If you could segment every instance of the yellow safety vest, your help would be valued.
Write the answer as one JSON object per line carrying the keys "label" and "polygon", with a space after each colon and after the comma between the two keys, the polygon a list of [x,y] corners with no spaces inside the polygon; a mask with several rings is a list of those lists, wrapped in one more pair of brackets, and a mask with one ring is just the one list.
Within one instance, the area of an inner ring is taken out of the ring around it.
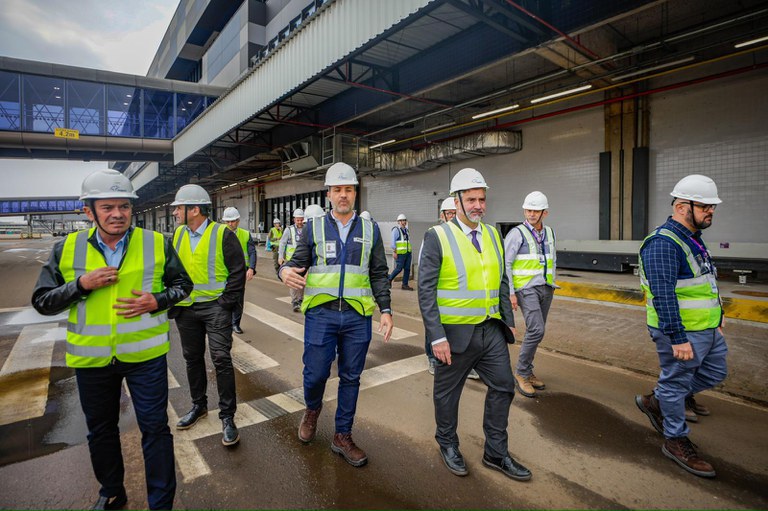
{"label": "yellow safety vest", "polygon": [[405,240],[405,232],[403,228],[397,227],[400,235],[398,241],[397,239],[395,245],[396,249],[395,251],[397,255],[410,253],[412,250],[410,240]]}
{"label": "yellow safety vest", "polygon": [[275,227],[274,227],[270,229],[269,236],[271,242],[274,243],[279,243],[280,240],[282,236],[282,229],[279,229]]}
{"label": "yellow safety vest", "polygon": [[246,266],[248,266],[248,242],[252,240],[250,232],[246,230],[241,228],[237,228],[235,233],[239,240],[245,256]]}
{"label": "yellow safety vest", "polygon": [[210,221],[194,251],[192,251],[189,232],[185,225],[179,226],[174,233],[173,244],[186,270],[194,284],[193,292],[186,298],[176,305],[182,306],[189,306],[195,303],[212,301],[221,296],[226,286],[229,271],[224,262],[223,247],[223,238],[227,227],[222,224]]}
{"label": "yellow safety vest", "polygon": [[296,249],[297,243],[297,229],[294,225],[288,227],[287,231],[289,235],[289,239],[286,246],[285,255],[285,262],[290,261]]}
{"label": "yellow safety vest", "polygon": [[[308,309],[337,299],[341,297],[360,314],[364,316],[372,316],[376,306],[370,283],[370,259],[373,246],[373,223],[363,218],[358,217],[357,223],[348,235],[342,261],[341,242],[332,227],[328,225],[326,216],[312,219],[313,245],[312,252],[316,261],[308,268],[301,311],[305,313]],[[333,248],[335,253],[330,252],[329,248]]]}
{"label": "yellow safety vest", "polygon": [[483,252],[479,253],[460,227],[451,221],[431,228],[438,237],[442,251],[442,260],[437,287],[437,302],[442,324],[478,324],[489,318],[501,318],[499,306],[499,290],[504,270],[503,249],[498,232],[494,227],[480,223],[479,228],[481,232]]}
{"label": "yellow safety vest", "polygon": [[545,241],[549,253],[541,254],[541,247],[528,228],[524,225],[519,225],[515,227],[521,233],[528,248],[528,253],[517,253],[513,261],[511,270],[514,289],[518,290],[522,289],[532,280],[534,276],[544,274],[547,284],[554,285],[554,273],[555,239],[553,230],[548,226],[544,226],[545,236]]}
{"label": "yellow safety vest", "polygon": [[[128,319],[117,315],[118,309],[113,308],[119,298],[134,298],[133,289],[154,293],[164,290],[163,278],[165,263],[164,237],[159,233],[135,227],[131,234],[125,249],[125,254],[118,270],[118,283],[91,291],[85,298],[70,307],[67,328],[66,353],[66,363],[68,367],[79,368],[105,367],[114,358],[122,362],[136,363],[154,359],[169,352],[169,325],[166,311]],[[107,266],[104,256],[87,241],[95,233],[95,228],[69,234],[64,243],[59,267],[65,282],[73,282],[85,273]]]}
{"label": "yellow safety vest", "polygon": [[[714,272],[702,275],[702,269],[693,254],[690,248],[677,234],[668,229],[660,228],[648,236],[643,242],[641,250],[652,237],[659,236],[664,236],[672,240],[680,246],[684,253],[693,277],[689,278],[678,278],[676,283],[675,290],[683,326],[686,331],[700,331],[720,326],[722,314],[721,304],[716,279]],[[647,325],[655,328],[659,327],[659,318],[653,303],[653,296],[643,268],[642,258],[638,257],[641,282],[641,286],[646,296]]]}

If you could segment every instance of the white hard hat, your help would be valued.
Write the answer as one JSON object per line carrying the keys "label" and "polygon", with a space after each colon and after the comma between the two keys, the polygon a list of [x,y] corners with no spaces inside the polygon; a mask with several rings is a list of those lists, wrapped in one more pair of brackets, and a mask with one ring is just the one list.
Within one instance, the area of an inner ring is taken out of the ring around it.
{"label": "white hard hat", "polygon": [[87,176],[82,183],[80,200],[113,199],[120,198],[137,199],[138,197],[134,191],[131,181],[121,173],[112,169],[98,170]]}
{"label": "white hard hat", "polygon": [[366,210],[366,211],[361,212],[359,216],[362,218],[369,220],[369,221],[373,219],[372,218],[370,212]]}
{"label": "white hard hat", "polygon": [[224,211],[221,220],[226,222],[230,221],[234,221],[240,219],[240,215],[238,210],[234,207],[227,207]]}
{"label": "white hard hat", "polygon": [[312,205],[307,206],[304,212],[305,218],[311,218],[320,217],[325,215],[325,213],[321,207],[315,204],[310,204]]}
{"label": "white hard hat", "polygon": [[455,202],[453,197],[447,197],[442,203],[440,209],[441,212],[445,211],[456,210]]}
{"label": "white hard hat", "polygon": [[176,193],[174,202],[171,203],[172,206],[185,205],[210,205],[211,201],[210,197],[206,190],[200,186],[195,184],[188,184],[181,187]]}
{"label": "white hard hat", "polygon": [[548,199],[542,192],[538,191],[533,191],[526,196],[522,206],[523,209],[530,210],[534,210],[538,211],[545,210],[549,208],[548,203]]}
{"label": "white hard hat", "polygon": [[449,194],[454,195],[460,191],[480,188],[487,189],[488,187],[482,175],[476,169],[470,168],[464,168],[457,173],[452,179]]}
{"label": "white hard hat", "polygon": [[356,176],[355,170],[348,164],[342,162],[338,162],[330,166],[327,171],[324,186],[328,187],[333,186],[355,185],[356,186],[359,184]]}
{"label": "white hard hat", "polygon": [[407,220],[406,215],[401,213],[401,214],[398,215],[397,220],[397,221],[406,220]]}
{"label": "white hard hat", "polygon": [[717,186],[711,178],[701,175],[693,174],[682,178],[675,186],[670,195],[676,198],[689,200],[711,205],[716,204],[720,204],[722,201],[718,196]]}
{"label": "white hard hat", "polygon": [[273,224],[281,224],[281,223],[280,219],[276,218],[273,220]]}
{"label": "white hard hat", "polygon": [[293,217],[295,218],[299,217],[300,218],[304,218],[305,216],[305,211],[300,208],[298,208],[293,211]]}

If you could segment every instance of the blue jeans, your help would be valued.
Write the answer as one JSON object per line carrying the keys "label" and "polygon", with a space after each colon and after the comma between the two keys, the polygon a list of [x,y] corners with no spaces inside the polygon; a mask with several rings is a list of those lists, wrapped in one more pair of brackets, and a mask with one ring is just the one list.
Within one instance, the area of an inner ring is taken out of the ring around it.
{"label": "blue jeans", "polygon": [[402,285],[407,287],[410,276],[410,273],[412,257],[412,253],[409,252],[405,254],[396,254],[396,266],[393,271],[388,277],[390,282],[403,270],[403,276]]}
{"label": "blue jeans", "polygon": [[167,363],[164,355],[148,361],[137,363],[116,362],[105,367],[76,369],[76,376],[81,404],[88,428],[88,441],[92,465],[96,477],[101,485],[100,494],[106,497],[114,497],[124,490],[124,468],[118,427],[122,381],[125,379],[133,402],[136,418],[141,432],[149,509],[172,509],[176,486],[173,440],[168,424],[167,407],[168,395]]}
{"label": "blue jeans", "polygon": [[372,334],[372,317],[365,317],[353,310],[339,311],[317,306],[307,310],[305,318],[304,349],[303,359],[304,397],[307,408],[313,410],[321,407],[327,379],[329,378],[332,364],[338,353],[338,374],[339,378],[337,408],[335,422],[336,433],[347,433],[351,432],[355,414],[361,376]]}
{"label": "blue jeans", "polygon": [[689,428],[685,420],[685,397],[712,388],[724,380],[727,375],[727,367],[726,363],[727,347],[724,336],[716,329],[685,333],[692,346],[694,356],[693,360],[683,361],[674,358],[670,339],[658,329],[649,327],[649,331],[655,344],[660,363],[660,375],[654,393],[659,402],[663,417],[664,437],[669,438],[688,436]]}

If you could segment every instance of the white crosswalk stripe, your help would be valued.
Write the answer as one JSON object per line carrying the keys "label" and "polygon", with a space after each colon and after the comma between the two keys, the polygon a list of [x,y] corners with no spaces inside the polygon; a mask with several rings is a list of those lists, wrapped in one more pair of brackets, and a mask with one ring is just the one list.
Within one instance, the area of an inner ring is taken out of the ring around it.
{"label": "white crosswalk stripe", "polygon": [[233,365],[239,371],[244,374],[255,372],[277,366],[278,362],[263,353],[246,342],[236,335],[233,335],[233,343],[231,353]]}

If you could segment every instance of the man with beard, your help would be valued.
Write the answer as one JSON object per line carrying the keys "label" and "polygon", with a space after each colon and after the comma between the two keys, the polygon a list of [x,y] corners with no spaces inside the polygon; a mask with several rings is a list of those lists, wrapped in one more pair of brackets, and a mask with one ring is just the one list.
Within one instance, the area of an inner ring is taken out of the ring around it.
{"label": "man with beard", "polygon": [[701,231],[711,225],[716,206],[721,203],[714,180],[702,175],[689,175],[679,181],[672,191],[672,216],[645,239],[640,250],[640,266],[641,284],[646,296],[647,326],[659,357],[660,373],[656,388],[648,395],[635,397],[636,404],[649,418],[652,426],[666,438],[661,452],[686,470],[700,477],[715,477],[715,470],[711,464],[698,456],[693,443],[688,438],[689,428],[685,420],[686,399],[691,400],[694,394],[711,388],[723,381],[727,374],[726,358],[727,346],[721,329],[723,314],[717,283],[717,273],[709,253],[701,237]]}
{"label": "man with beard", "polygon": [[306,406],[298,431],[299,440],[308,444],[314,439],[326,384],[334,360],[338,358],[338,394],[334,436],[330,448],[356,468],[365,465],[368,459],[366,453],[354,443],[351,434],[359,391],[360,380],[371,339],[373,313],[377,305],[381,312],[379,332],[383,332],[384,342],[389,340],[393,328],[388,271],[381,234],[377,225],[356,215],[353,210],[358,182],[354,169],[344,162],[337,162],[327,170],[325,184],[332,211],[323,216],[312,218],[304,230],[292,258],[279,269],[279,277],[291,289],[305,289],[301,310],[305,313],[303,387]]}
{"label": "man with beard", "polygon": [[430,228],[425,235],[420,265],[418,288],[419,303],[427,335],[434,357],[442,363],[435,368],[433,396],[436,422],[436,438],[442,458],[449,471],[458,476],[466,476],[468,472],[459,444],[457,432],[459,402],[465,381],[473,367],[487,386],[483,427],[486,437],[482,462],[487,467],[500,471],[512,479],[526,481],[531,478],[531,472],[512,458],[508,450],[508,418],[515,387],[507,343],[514,343],[514,319],[509,298],[509,283],[504,267],[504,251],[500,235],[495,228],[481,222],[486,210],[486,191],[488,187],[482,175],[476,169],[464,168],[452,178],[450,192],[454,199],[457,216],[449,222]]}

